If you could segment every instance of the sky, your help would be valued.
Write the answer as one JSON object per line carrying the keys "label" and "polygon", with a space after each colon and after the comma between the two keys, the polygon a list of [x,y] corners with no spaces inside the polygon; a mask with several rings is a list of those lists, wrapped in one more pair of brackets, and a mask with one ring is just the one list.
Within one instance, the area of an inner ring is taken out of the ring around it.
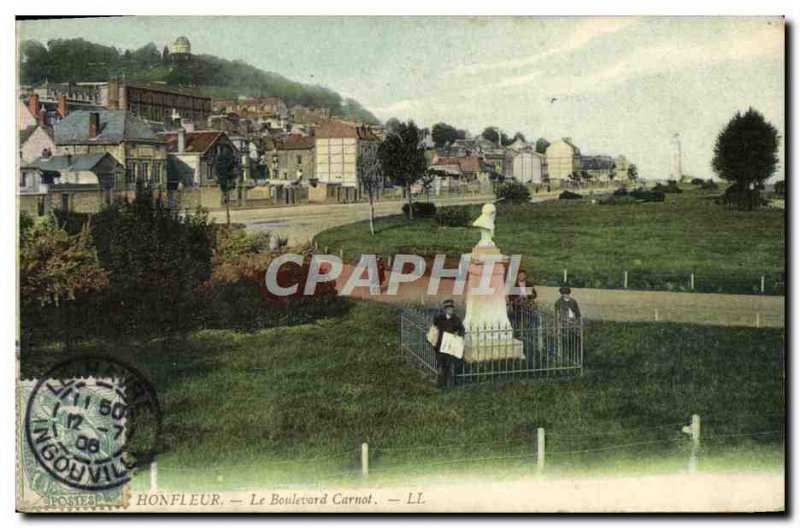
{"label": "sky", "polygon": [[[303,83],[321,84],[359,101],[381,119],[412,119],[424,127],[442,121],[478,134],[487,126],[497,126],[510,135],[520,130],[528,139],[570,137],[584,154],[624,155],[638,165],[640,176],[649,179],[667,179],[672,135],[681,134],[684,173],[701,178],[714,177],[711,162],[716,135],[737,111],[757,108],[784,136],[784,27],[782,18],[688,17],[643,18],[559,17],[120,17],[101,19],[25,21],[18,25],[18,39],[82,38],[122,49],[137,48],[154,41],[160,48],[182,34],[190,38],[193,53],[206,53],[233,60],[238,59]],[[783,179],[783,142],[780,169],[773,179]]]}

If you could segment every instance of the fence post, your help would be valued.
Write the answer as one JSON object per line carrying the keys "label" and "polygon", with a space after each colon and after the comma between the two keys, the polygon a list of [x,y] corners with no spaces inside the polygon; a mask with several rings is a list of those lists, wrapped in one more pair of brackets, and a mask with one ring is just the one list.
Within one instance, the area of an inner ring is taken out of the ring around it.
{"label": "fence post", "polygon": [[682,432],[689,435],[692,442],[692,446],[688,469],[689,473],[696,473],[698,468],[697,458],[700,442],[700,434],[701,428],[699,415],[693,413],[692,418],[691,425],[682,427]]}
{"label": "fence post", "polygon": [[654,308],[654,319],[655,321],[659,321],[659,315],[658,308]]}
{"label": "fence post", "polygon": [[157,492],[158,488],[157,481],[158,475],[158,471],[157,462],[154,461],[150,463],[150,492]]}
{"label": "fence post", "polygon": [[545,429],[540,426],[537,430],[537,474],[541,475],[543,473],[545,461]]}
{"label": "fence post", "polygon": [[340,259],[343,259],[344,251],[343,252],[343,247],[340,247],[339,252]]}
{"label": "fence post", "polygon": [[563,283],[566,284],[568,280],[568,273],[566,267],[563,271]]}
{"label": "fence post", "polygon": [[324,253],[327,254],[328,254],[329,250],[329,247],[326,245],[324,249]]}
{"label": "fence post", "polygon": [[690,462],[689,470],[692,474],[697,471],[697,457],[700,441],[700,417],[696,414],[692,414],[692,421],[691,429],[692,439],[692,452]]}
{"label": "fence post", "polygon": [[695,278],[694,273],[691,273],[690,278],[690,288],[693,292],[695,289]]}
{"label": "fence post", "polygon": [[763,274],[761,277],[760,288],[760,290],[762,294],[765,293],[765,277]]}
{"label": "fence post", "polygon": [[758,312],[756,313],[756,317],[755,324],[756,328],[760,328],[760,313]]}
{"label": "fence post", "polygon": [[628,272],[626,269],[624,272],[623,288],[626,289],[628,288]]}
{"label": "fence post", "polygon": [[368,476],[369,470],[369,451],[368,444],[365,442],[361,444],[361,475],[365,480]]}

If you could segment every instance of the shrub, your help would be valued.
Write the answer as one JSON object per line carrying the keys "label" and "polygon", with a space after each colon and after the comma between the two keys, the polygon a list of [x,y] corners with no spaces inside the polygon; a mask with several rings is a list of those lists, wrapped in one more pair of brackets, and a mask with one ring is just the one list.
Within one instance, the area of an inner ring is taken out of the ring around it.
{"label": "shrub", "polygon": [[[436,216],[436,207],[434,203],[430,202],[413,202],[413,210],[414,218],[428,218]],[[408,218],[409,212],[408,204],[407,203],[402,206],[402,213]]]}
{"label": "shrub", "polygon": [[708,180],[703,182],[700,186],[701,189],[711,191],[718,190],[718,184],[713,180],[709,178]]}
{"label": "shrub", "polygon": [[645,202],[665,202],[665,193],[661,191],[657,190],[648,190],[639,188],[634,190],[629,193],[629,196],[632,197],[638,201]]}
{"label": "shrub", "polygon": [[779,197],[784,197],[785,195],[785,180],[780,180],[775,183],[773,189],[775,194]]}
{"label": "shrub", "polygon": [[705,181],[700,178],[695,178],[692,178],[690,182],[691,184],[696,186],[700,186],[704,185]]}
{"label": "shrub", "polygon": [[659,183],[654,186],[652,190],[657,191],[664,193],[682,193],[682,189],[679,188],[675,180],[670,180],[667,185],[662,185],[664,184]]}
{"label": "shrub", "polygon": [[577,193],[565,190],[559,195],[559,199],[562,200],[572,200],[579,199],[583,198],[583,196]]}
{"label": "shrub", "polygon": [[438,209],[436,215],[436,219],[439,225],[451,227],[462,227],[469,226],[471,218],[471,208],[468,206],[449,206]]}
{"label": "shrub", "polygon": [[628,196],[628,192],[626,188],[622,187],[621,187],[617,189],[612,193],[612,196]]}
{"label": "shrub", "polygon": [[530,201],[530,192],[524,184],[514,181],[505,182],[496,184],[494,190],[496,198],[504,203],[518,204],[519,203],[526,203]]}

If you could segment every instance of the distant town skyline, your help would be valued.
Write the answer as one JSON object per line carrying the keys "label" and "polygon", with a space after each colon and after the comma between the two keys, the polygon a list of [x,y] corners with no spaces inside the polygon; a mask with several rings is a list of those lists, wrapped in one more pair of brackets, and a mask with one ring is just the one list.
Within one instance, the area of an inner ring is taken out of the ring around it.
{"label": "distant town skyline", "polygon": [[[669,173],[672,135],[680,132],[684,173],[705,179],[714,175],[710,165],[717,133],[736,112],[756,108],[784,135],[784,30],[782,18],[670,18],[358,17],[214,17],[213,23],[206,17],[118,17],[93,19],[30,20],[18,23],[18,38],[46,41],[57,38],[78,38],[132,50],[154,41],[160,48],[184,34],[191,42],[193,52],[238,60],[302,83],[324,85],[361,103],[383,121],[393,116],[429,127],[441,121],[478,134],[487,126],[495,125],[511,136],[519,130],[529,139],[571,137],[584,154],[623,154],[638,165],[640,177],[665,180]],[[781,165],[775,179],[783,179],[784,145],[781,141]]]}

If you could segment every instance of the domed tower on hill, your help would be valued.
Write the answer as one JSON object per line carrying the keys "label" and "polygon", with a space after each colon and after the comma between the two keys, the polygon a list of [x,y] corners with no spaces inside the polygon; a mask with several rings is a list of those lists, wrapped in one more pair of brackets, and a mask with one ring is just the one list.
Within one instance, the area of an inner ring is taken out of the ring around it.
{"label": "domed tower on hill", "polygon": [[185,61],[191,59],[191,45],[189,39],[184,36],[179,36],[170,47],[170,58],[174,61]]}

